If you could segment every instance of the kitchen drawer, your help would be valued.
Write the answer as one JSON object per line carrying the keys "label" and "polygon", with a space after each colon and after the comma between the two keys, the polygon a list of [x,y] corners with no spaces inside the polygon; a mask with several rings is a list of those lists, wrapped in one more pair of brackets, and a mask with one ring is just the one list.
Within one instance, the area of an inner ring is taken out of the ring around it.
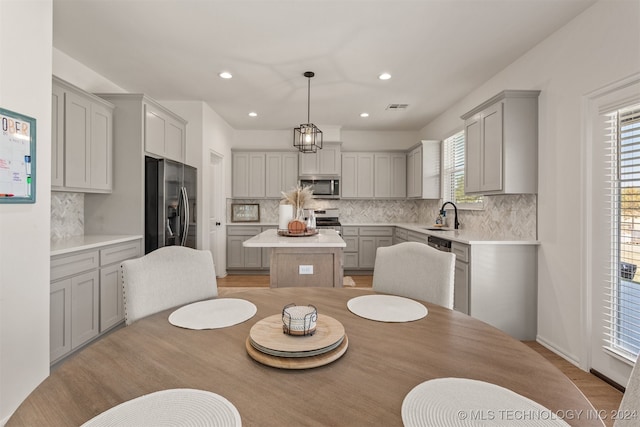
{"label": "kitchen drawer", "polygon": [[262,230],[260,226],[229,226],[227,229],[227,235],[244,236],[254,236],[260,234]]}
{"label": "kitchen drawer", "polygon": [[342,235],[345,236],[358,236],[358,227],[344,226],[342,228]]}
{"label": "kitchen drawer", "polygon": [[128,259],[140,257],[141,245],[140,241],[134,241],[110,246],[100,250],[100,265],[105,266],[110,264],[117,263]]}
{"label": "kitchen drawer", "polygon": [[451,247],[451,252],[455,254],[456,256],[456,260],[465,262],[469,263],[469,254],[470,246],[456,242],[452,242]]}
{"label": "kitchen drawer", "polygon": [[401,239],[406,241],[408,237],[408,230],[396,227],[395,230],[395,236],[397,239]]}
{"label": "kitchen drawer", "polygon": [[407,231],[407,240],[410,241],[423,243],[427,244],[427,235],[425,234],[420,233],[411,231]]}
{"label": "kitchen drawer", "polygon": [[50,262],[50,281],[54,281],[61,278],[73,275],[99,267],[99,252],[95,250],[72,254],[70,255],[63,255],[52,258]]}
{"label": "kitchen drawer", "polygon": [[375,226],[373,227],[359,227],[359,236],[393,236],[394,227],[388,226]]}

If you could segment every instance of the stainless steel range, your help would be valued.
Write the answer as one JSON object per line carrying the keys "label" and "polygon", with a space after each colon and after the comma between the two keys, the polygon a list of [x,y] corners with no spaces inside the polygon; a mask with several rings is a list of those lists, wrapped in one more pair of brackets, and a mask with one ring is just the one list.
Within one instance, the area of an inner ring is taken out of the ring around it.
{"label": "stainless steel range", "polygon": [[316,229],[333,229],[337,231],[342,236],[342,229],[341,224],[339,221],[339,216],[338,209],[334,208],[329,208],[325,209],[319,209],[314,211],[316,219]]}

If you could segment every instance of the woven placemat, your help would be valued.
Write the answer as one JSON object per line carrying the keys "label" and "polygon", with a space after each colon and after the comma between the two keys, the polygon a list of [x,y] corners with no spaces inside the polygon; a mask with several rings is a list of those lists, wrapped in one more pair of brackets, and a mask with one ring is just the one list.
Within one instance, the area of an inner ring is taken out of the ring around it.
{"label": "woven placemat", "polygon": [[355,314],[366,319],[384,322],[406,322],[418,320],[424,317],[428,314],[427,308],[422,304],[416,301],[402,297],[390,295],[366,295],[353,298],[347,302],[347,306],[350,311]]}
{"label": "woven placemat", "polygon": [[132,426],[140,427],[171,426],[215,427],[238,427],[242,425],[240,415],[234,405],[225,398],[217,394],[207,391],[191,389],[169,389],[145,395],[123,403],[104,412],[84,423],[82,427],[99,427]]}
{"label": "woven placemat", "polygon": [[568,426],[566,422],[545,407],[525,397],[503,387],[482,381],[460,378],[440,378],[421,383],[408,393],[402,404],[402,419],[405,427],[431,426],[448,427],[477,426],[529,426],[533,427]]}
{"label": "woven placemat", "polygon": [[252,303],[243,299],[231,298],[221,298],[193,303],[178,309],[171,314],[168,319],[171,324],[182,328],[199,330],[206,329],[214,329],[232,326],[243,322],[253,317],[257,310],[256,306]]}

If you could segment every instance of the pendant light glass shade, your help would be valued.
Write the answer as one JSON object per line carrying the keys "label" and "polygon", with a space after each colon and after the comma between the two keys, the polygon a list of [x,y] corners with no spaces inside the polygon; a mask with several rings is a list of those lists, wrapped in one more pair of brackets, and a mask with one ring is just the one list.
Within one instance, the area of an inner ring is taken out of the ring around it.
{"label": "pendant light glass shade", "polygon": [[303,153],[315,153],[318,149],[322,149],[323,143],[323,133],[319,128],[310,122],[310,79],[315,75],[313,72],[307,71],[303,75],[308,78],[308,123],[302,124],[298,127],[294,128],[294,133],[293,146]]}

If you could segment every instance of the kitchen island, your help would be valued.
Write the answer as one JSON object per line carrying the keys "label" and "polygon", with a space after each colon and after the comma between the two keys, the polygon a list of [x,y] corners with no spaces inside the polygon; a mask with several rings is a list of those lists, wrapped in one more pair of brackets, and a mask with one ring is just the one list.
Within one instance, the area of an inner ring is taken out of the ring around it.
{"label": "kitchen island", "polygon": [[339,234],[335,230],[327,229],[320,229],[319,233],[311,236],[295,237],[280,236],[274,228],[263,232],[243,242],[243,247],[267,248],[271,249],[270,264],[270,288],[289,287],[342,287],[343,279],[343,250],[346,244]]}

